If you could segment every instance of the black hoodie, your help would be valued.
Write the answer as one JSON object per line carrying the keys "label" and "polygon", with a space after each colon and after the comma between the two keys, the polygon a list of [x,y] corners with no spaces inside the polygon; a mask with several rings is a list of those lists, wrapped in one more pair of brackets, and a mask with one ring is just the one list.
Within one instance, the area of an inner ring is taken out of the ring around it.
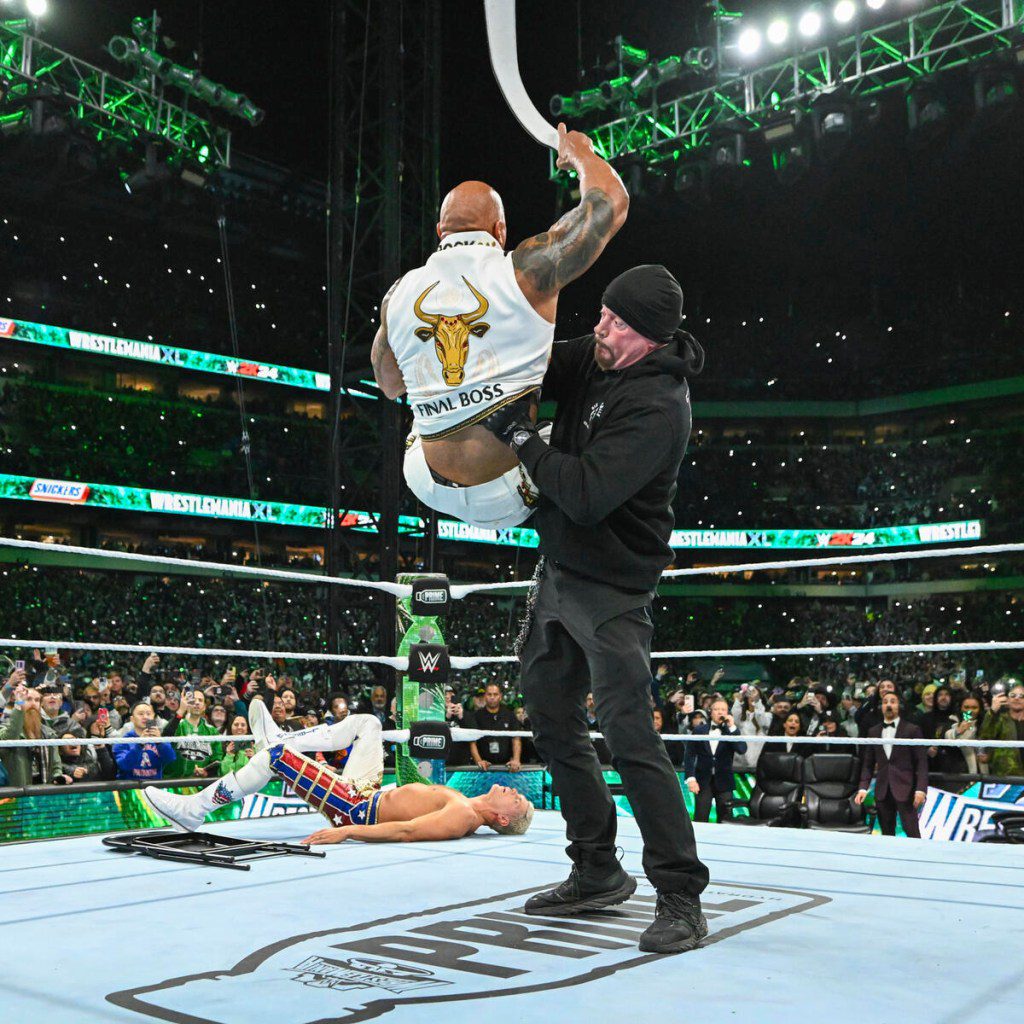
{"label": "black hoodie", "polygon": [[691,426],[691,412],[687,377],[698,374],[703,366],[704,351],[694,339],[681,336],[625,370],[603,372],[595,362],[593,335],[556,343],[544,382],[543,399],[558,402],[550,446],[539,437],[531,438],[519,451],[521,461],[542,494],[531,525],[540,533],[540,552],[575,573],[634,592],[653,591],[663,570],[673,560],[669,540],[674,524],[672,504]]}

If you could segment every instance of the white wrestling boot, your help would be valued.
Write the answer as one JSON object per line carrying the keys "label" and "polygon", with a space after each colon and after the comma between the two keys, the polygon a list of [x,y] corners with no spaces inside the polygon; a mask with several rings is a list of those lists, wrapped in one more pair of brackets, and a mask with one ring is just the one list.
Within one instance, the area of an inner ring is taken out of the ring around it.
{"label": "white wrestling boot", "polygon": [[160,788],[150,786],[144,788],[143,795],[154,811],[169,821],[178,830],[191,832],[195,831],[204,823],[207,812],[198,798],[199,794],[189,796],[176,794]]}
{"label": "white wrestling boot", "polygon": [[287,734],[277,726],[263,700],[254,700],[250,703],[248,716],[251,731],[256,740],[256,752],[280,743]]}
{"label": "white wrestling boot", "polygon": [[274,773],[270,765],[270,754],[266,749],[254,755],[245,766],[212,782],[199,792],[191,795],[180,795],[155,787],[146,787],[142,793],[155,811],[167,819],[176,827],[185,831],[195,831],[201,826],[209,813],[246,796],[260,792],[273,777]]}

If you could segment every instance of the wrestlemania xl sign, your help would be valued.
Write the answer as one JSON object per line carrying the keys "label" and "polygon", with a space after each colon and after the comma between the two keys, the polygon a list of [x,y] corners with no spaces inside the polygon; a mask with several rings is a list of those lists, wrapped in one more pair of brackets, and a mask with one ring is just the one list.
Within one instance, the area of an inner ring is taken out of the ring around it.
{"label": "wrestlemania xl sign", "polygon": [[[184,1024],[251,1024],[254,1001],[258,1001],[262,1019],[277,1019],[293,1024],[347,1024],[389,1015],[388,1024],[400,1024],[403,1007],[538,993],[583,984],[663,958],[638,952],[638,937],[654,918],[655,894],[644,880],[628,903],[603,913],[574,918],[540,918],[522,913],[524,899],[544,886],[352,926],[295,935],[255,951],[233,967],[194,974],[108,995],[108,1002],[154,1018]],[[775,888],[712,884],[701,897],[711,932],[704,945],[829,902],[827,897]]]}

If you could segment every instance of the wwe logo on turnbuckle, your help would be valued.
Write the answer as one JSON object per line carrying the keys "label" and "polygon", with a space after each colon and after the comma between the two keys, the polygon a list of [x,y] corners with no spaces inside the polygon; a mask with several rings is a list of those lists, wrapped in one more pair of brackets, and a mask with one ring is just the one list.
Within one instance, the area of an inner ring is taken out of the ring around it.
{"label": "wwe logo on turnbuckle", "polygon": [[442,651],[436,651],[429,653],[422,651],[418,654],[421,672],[437,672]]}

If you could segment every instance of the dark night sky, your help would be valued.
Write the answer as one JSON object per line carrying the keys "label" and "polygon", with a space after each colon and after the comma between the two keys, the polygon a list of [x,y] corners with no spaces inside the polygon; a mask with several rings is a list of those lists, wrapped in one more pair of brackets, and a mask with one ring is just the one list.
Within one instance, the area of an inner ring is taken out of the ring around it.
{"label": "dark night sky", "polygon": [[[201,48],[204,71],[214,79],[245,93],[268,112],[266,120],[257,130],[239,124],[235,137],[238,147],[272,161],[292,165],[319,179],[326,173],[327,87],[329,60],[329,3],[325,0],[298,0],[291,4],[259,0],[166,0],[157,6],[163,22],[163,32],[178,43],[169,55],[182,64],[192,64],[192,52]],[[518,0],[519,44],[524,79],[539,108],[546,112],[548,98],[555,91],[571,91],[576,81],[578,32],[581,28],[584,59],[592,61],[600,43],[620,32],[645,45],[656,39],[659,53],[673,53],[695,41],[693,18],[685,13],[702,7],[694,0],[650,0],[637,6],[590,0]],[[537,169],[543,178],[546,165],[541,147],[524,135],[510,116],[494,82],[487,53],[481,0],[448,0],[444,5],[444,141],[453,153],[473,153],[474,174],[498,178],[513,164]],[[44,34],[51,41],[77,55],[117,70],[102,49],[113,34],[130,35],[131,18],[151,12],[147,4],[122,0],[51,0],[51,11],[44,23]],[[502,147],[479,145],[481,130],[502,140]]]}
{"label": "dark night sky", "polygon": [[[970,137],[955,165],[945,155],[928,164],[913,166],[904,151],[905,121],[901,97],[892,96],[891,105],[900,124],[888,140],[866,144],[835,167],[787,193],[763,169],[760,185],[702,212],[684,211],[671,195],[657,205],[634,203],[628,224],[602,261],[602,278],[634,260],[669,262],[685,282],[703,278],[700,289],[721,287],[723,281],[766,294],[804,286],[817,274],[868,276],[960,267],[975,273],[987,262],[1006,264],[1006,248],[1019,233],[1021,203],[1005,200],[1019,188],[1019,139],[1010,153],[986,149]],[[268,113],[258,129],[235,121],[235,148],[324,181],[327,167],[329,0],[165,0],[160,6],[164,32],[178,42],[170,57],[188,65],[199,48],[206,75],[247,95]],[[510,113],[490,72],[481,0],[445,0],[443,7],[443,113],[441,189],[468,177],[488,180],[504,195],[511,243],[549,226],[555,207],[555,190],[547,179],[547,151],[524,133]],[[661,57],[710,40],[703,0],[646,0],[630,3],[602,0],[518,0],[520,66],[528,90],[543,113],[553,92],[570,92],[578,85],[578,53],[591,65],[603,45],[617,33]],[[56,45],[115,70],[102,48],[113,34],[130,34],[131,17],[150,13],[144,4],[122,0],[53,0],[43,33]],[[600,282],[583,279],[583,305],[595,302]]]}
{"label": "dark night sky", "polygon": [[[168,54],[181,64],[191,65],[193,52],[200,49],[203,69],[209,77],[247,95],[267,112],[266,120],[255,130],[235,120],[233,143],[239,149],[323,180],[327,170],[329,0],[297,0],[289,5],[267,0],[165,0],[158,7],[164,30],[178,45]],[[510,221],[537,231],[553,209],[554,191],[547,183],[547,152],[524,133],[509,112],[490,72],[481,0],[446,0],[443,9],[443,152],[442,183],[444,188],[467,176],[490,180],[507,198]],[[658,54],[675,53],[696,41],[693,12],[702,9],[698,0],[653,0],[629,5],[597,0],[518,0],[519,44],[523,78],[539,109],[546,113],[550,95],[576,87],[578,50],[592,64],[601,44],[619,33],[646,46],[656,39]],[[151,12],[147,4],[122,0],[51,0],[51,13],[44,21],[44,34],[52,43],[117,72],[119,67],[102,50],[112,34],[130,35],[131,18]]]}

